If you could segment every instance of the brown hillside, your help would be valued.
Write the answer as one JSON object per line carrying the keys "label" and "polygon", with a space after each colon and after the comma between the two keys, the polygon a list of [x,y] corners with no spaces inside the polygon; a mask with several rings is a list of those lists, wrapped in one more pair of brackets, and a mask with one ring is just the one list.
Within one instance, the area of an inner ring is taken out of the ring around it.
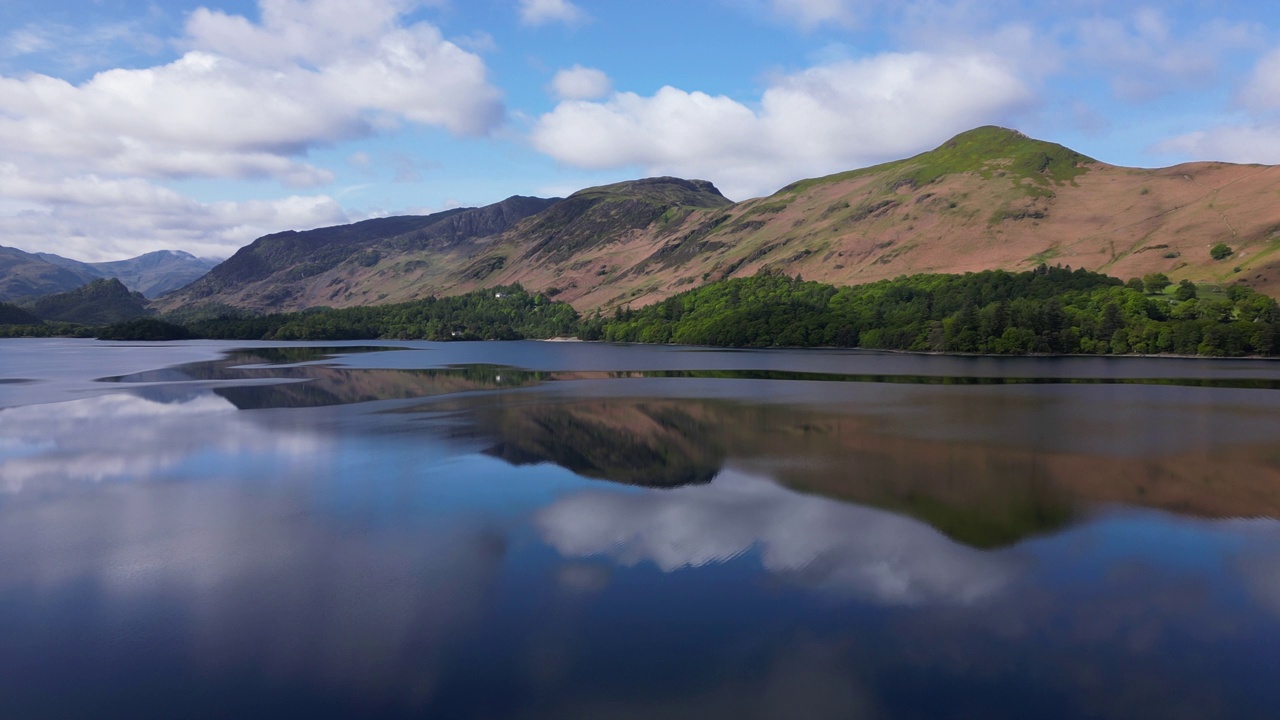
{"label": "brown hillside", "polygon": [[[325,281],[343,289],[324,298],[309,293],[302,304],[353,305],[397,301],[515,282],[571,302],[581,310],[652,302],[709,280],[753,274],[765,267],[835,284],[855,284],[907,274],[1031,268],[1043,262],[1101,271],[1124,279],[1156,271],[1199,282],[1242,283],[1277,297],[1280,289],[1280,167],[1201,162],[1154,170],[1116,167],[1004,128],[984,127],[959,135],[936,149],[908,159],[793,184],[768,197],[730,204],[707,182],[660,178],[584,190],[495,234],[445,246],[382,252],[374,263],[348,263],[349,270]],[[1210,259],[1209,248],[1222,241],[1236,252],[1221,262]]]}

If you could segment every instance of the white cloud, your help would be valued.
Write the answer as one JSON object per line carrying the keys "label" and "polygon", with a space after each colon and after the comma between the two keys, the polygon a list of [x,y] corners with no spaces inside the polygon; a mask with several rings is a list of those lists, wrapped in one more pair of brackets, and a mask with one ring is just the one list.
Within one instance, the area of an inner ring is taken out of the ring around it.
{"label": "white cloud", "polygon": [[727,97],[665,87],[649,98],[622,91],[601,102],[566,100],[537,121],[531,136],[534,147],[565,164],[588,169],[640,166],[647,173],[711,179],[733,198],[770,192],[795,179],[849,169],[923,150],[956,133],[984,123],[997,122],[1032,103],[1032,93],[1006,63],[993,55],[938,55],[911,53],[879,55],[868,59],[823,65],[774,79],[756,108]]}
{"label": "white cloud", "polygon": [[[289,187],[312,187],[333,181],[333,173],[299,159],[310,149],[372,134],[407,122],[442,127],[457,135],[483,135],[494,129],[504,116],[499,91],[488,82],[485,64],[479,57],[444,39],[437,28],[424,22],[405,24],[402,16],[415,4],[406,0],[373,0],[356,4],[343,0],[261,0],[261,23],[205,8],[189,16],[184,55],[167,64],[144,68],[106,70],[79,84],[42,74],[0,78],[0,174],[0,225],[9,244],[57,252],[78,250],[73,258],[106,259],[179,244],[198,253],[226,254],[228,243],[252,240],[244,234],[264,227],[280,229],[274,220],[345,220],[328,196],[249,203],[197,203],[151,182],[187,178],[271,178]],[[175,207],[192,217],[174,222]]]}
{"label": "white cloud", "polygon": [[568,0],[519,0],[519,10],[522,23],[533,26],[538,26],[554,22],[559,22],[567,24],[576,24],[586,20],[586,14],[581,8]]}
{"label": "white cloud", "polygon": [[202,203],[169,189],[139,178],[111,178],[89,175],[58,178],[31,176],[11,163],[0,163],[0,187],[5,197],[0,198],[0,233],[7,245],[50,252],[87,261],[110,260],[156,250],[180,247],[199,256],[225,257],[256,237],[281,230],[307,228],[347,222],[349,217],[337,202],[327,195],[286,197],[270,200]]}
{"label": "white cloud", "polygon": [[556,73],[551,84],[552,91],[560,100],[588,100],[602,98],[612,90],[611,81],[602,70],[575,65],[570,68],[561,70]]}
{"label": "white cloud", "polygon": [[978,551],[958,544],[923,523],[883,511],[796,493],[764,480],[726,470],[709,486],[692,486],[659,493],[629,494],[589,491],[566,497],[540,510],[534,521],[545,541],[569,558],[608,556],[627,566],[646,560],[666,572],[726,562],[748,552],[757,551],[766,570],[838,593],[849,594],[888,605],[971,604],[991,599],[1011,583],[1020,569],[1012,557]]}
{"label": "white cloud", "polygon": [[1160,141],[1151,148],[1155,153],[1196,159],[1240,163],[1255,163],[1280,164],[1280,124],[1249,123],[1240,125],[1222,125],[1207,129],[1190,132]]}

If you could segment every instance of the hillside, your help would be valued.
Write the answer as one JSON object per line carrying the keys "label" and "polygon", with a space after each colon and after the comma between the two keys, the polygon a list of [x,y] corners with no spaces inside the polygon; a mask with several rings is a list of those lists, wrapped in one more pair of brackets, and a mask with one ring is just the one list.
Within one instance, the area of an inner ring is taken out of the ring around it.
{"label": "hillside", "polygon": [[127,321],[151,314],[145,299],[140,293],[131,292],[118,280],[113,278],[96,280],[82,287],[66,292],[31,299],[18,304],[25,310],[45,321],[78,323],[88,325],[102,325]]}
{"label": "hillside", "polygon": [[[277,233],[259,238],[189,286],[161,298],[159,306],[167,310],[213,302],[254,309],[290,310],[316,306],[346,306],[390,302],[395,288],[416,284],[417,275],[432,264],[432,257],[505,230],[514,223],[549,208],[556,200],[516,196],[482,208],[460,208],[425,216],[406,216],[372,219],[348,225]],[[431,293],[413,293],[414,299]]]}
{"label": "hillside", "polygon": [[[769,196],[731,204],[708,182],[656,177],[580,191],[493,234],[461,236],[453,243],[418,245],[389,243],[391,232],[348,244],[343,258],[316,268],[297,259],[308,252],[325,254],[323,238],[305,233],[286,234],[297,242],[292,261],[261,274],[215,285],[227,262],[203,280],[205,294],[186,291],[164,299],[169,308],[192,302],[215,302],[259,309],[295,309],[315,305],[346,306],[398,301],[516,282],[574,304],[579,310],[648,304],[711,280],[749,276],[765,268],[841,286],[912,274],[1027,269],[1045,262],[1098,271],[1125,279],[1161,271],[1174,280],[1241,284],[1280,297],[1280,211],[1280,167],[1204,162],[1154,170],[1118,167],[1004,128],[984,127],[961,134],[933,150],[899,161],[794,183]],[[260,253],[281,243],[279,236],[267,236],[241,252]],[[1232,250],[1224,260],[1211,257],[1210,248],[1221,242]],[[354,233],[360,224],[316,231],[311,233]]]}
{"label": "hillside", "polygon": [[11,301],[75,289],[99,277],[91,273],[54,264],[37,255],[13,248],[0,246],[0,302]]}
{"label": "hillside", "polygon": [[28,311],[10,303],[0,303],[0,325],[39,325],[42,321],[37,317]]}

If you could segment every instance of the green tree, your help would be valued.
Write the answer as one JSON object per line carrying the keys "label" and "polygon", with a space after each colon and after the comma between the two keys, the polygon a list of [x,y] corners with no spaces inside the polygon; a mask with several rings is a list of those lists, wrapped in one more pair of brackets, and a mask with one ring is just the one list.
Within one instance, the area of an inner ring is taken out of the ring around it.
{"label": "green tree", "polygon": [[1160,293],[1172,283],[1166,274],[1157,272],[1144,275],[1142,279],[1143,284],[1147,293],[1155,294]]}
{"label": "green tree", "polygon": [[1185,301],[1193,299],[1197,297],[1197,290],[1195,284],[1189,280],[1185,279],[1180,281],[1174,293],[1175,298],[1179,301]]}
{"label": "green tree", "polygon": [[1234,250],[1224,243],[1220,242],[1211,247],[1209,252],[1212,259],[1217,260],[1222,260],[1227,258],[1234,254]]}

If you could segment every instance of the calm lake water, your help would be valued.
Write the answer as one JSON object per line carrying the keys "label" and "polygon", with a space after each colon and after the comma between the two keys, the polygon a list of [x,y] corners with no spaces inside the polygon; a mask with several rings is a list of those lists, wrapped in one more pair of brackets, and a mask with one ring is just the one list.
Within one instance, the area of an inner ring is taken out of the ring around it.
{"label": "calm lake water", "polygon": [[0,718],[1272,718],[1280,702],[1280,363],[1124,358],[954,358],[840,351],[733,351],[572,343],[369,343],[321,346],[207,342],[137,345],[65,340],[0,340]]}

